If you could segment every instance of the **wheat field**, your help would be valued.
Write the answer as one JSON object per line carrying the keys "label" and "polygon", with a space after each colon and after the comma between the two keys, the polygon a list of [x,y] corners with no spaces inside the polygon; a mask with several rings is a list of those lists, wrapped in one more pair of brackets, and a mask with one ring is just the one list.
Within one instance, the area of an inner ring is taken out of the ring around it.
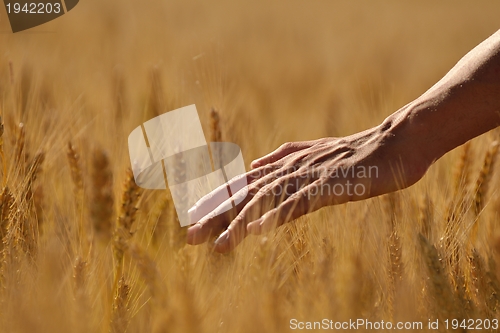
{"label": "wheat field", "polygon": [[[469,50],[498,29],[499,1],[295,1],[194,1],[82,0],[75,9],[58,19],[25,32],[11,34],[3,7],[0,11],[0,108],[2,120],[0,148],[1,191],[0,203],[0,332],[289,332],[292,319],[302,322],[363,320],[393,322],[423,322],[423,328],[410,331],[428,331],[428,320],[439,322],[439,331],[445,331],[444,320],[497,319],[500,312],[500,199],[496,141],[500,140],[500,131],[489,132],[452,151],[434,164],[421,182],[405,190],[360,202],[324,208],[261,237],[249,237],[231,254],[214,254],[210,245],[186,246],[185,229],[180,227],[168,191],[142,190],[135,185],[129,169],[127,134],[143,122],[164,112],[195,103],[208,140],[218,136],[241,147],[246,165],[285,142],[348,135],[379,124],[388,115],[421,94],[448,71]],[[214,109],[220,121],[213,127]]]}

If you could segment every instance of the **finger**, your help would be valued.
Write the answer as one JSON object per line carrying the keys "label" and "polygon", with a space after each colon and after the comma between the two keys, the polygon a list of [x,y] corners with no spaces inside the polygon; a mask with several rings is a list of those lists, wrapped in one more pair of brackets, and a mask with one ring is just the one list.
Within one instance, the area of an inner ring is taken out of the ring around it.
{"label": "finger", "polygon": [[[282,177],[272,183],[272,180],[279,174],[276,172],[265,177],[252,184],[241,189],[231,197],[223,201],[211,211],[200,217],[198,222],[187,230],[187,244],[196,245],[207,241],[210,237],[219,233],[228,226],[235,217],[252,199],[259,191],[270,192],[271,186],[281,186],[280,191],[274,191],[278,197],[283,191],[285,194],[290,193],[290,195],[296,192],[295,184],[300,184],[297,175],[289,180]],[[196,214],[215,202],[204,201],[196,211],[191,211],[191,214]],[[263,202],[268,197],[263,197],[257,207],[265,206],[275,208],[275,203],[264,205]],[[259,210],[251,221],[258,217],[263,213]],[[279,173],[288,172],[284,168]],[[233,210],[233,204],[236,205]],[[278,198],[274,199],[278,202]]]}
{"label": "finger", "polygon": [[221,185],[211,192],[199,199],[194,206],[189,209],[188,212],[191,224],[193,224],[199,221],[229,199],[228,197],[230,193],[236,193],[248,185],[265,176],[276,170],[277,166],[265,166],[265,167],[249,171],[245,174],[236,176],[227,182]]}
{"label": "finger", "polygon": [[220,207],[219,212],[213,215],[217,215],[222,213],[222,208],[235,202],[237,204],[243,199],[230,197],[229,194],[237,193],[246,188],[248,185],[253,184],[251,193],[255,193],[266,184],[271,183],[273,179],[284,176],[297,170],[294,166],[290,166],[282,168],[278,168],[278,166],[268,165],[261,168],[253,170],[244,175],[238,176],[230,180],[227,184],[223,184],[213,191],[203,197],[191,208],[188,211],[191,224],[197,223],[206,216],[212,213],[216,208]]}
{"label": "finger", "polygon": [[225,253],[231,251],[243,241],[247,234],[246,230],[246,226],[241,219],[235,219],[227,229],[218,237],[214,243],[214,251],[221,253]]}
{"label": "finger", "polygon": [[285,179],[280,179],[262,188],[257,195],[252,198],[231,223],[226,231],[221,234],[214,244],[214,249],[219,252],[225,252],[230,251],[236,247],[247,236],[247,223],[254,220],[271,209],[276,208],[276,203],[281,202],[298,191],[308,179],[304,179],[301,175],[297,174],[293,176],[291,175]]}
{"label": "finger", "polygon": [[[245,187],[239,191],[232,197],[222,203],[211,212],[194,225],[187,230],[187,243],[193,245],[204,243],[211,237],[218,234],[228,227],[239,211],[251,200],[252,196],[248,194],[248,188]],[[233,197],[238,204],[233,209]]]}
{"label": "finger", "polygon": [[305,141],[301,142],[291,142],[283,144],[279,148],[272,152],[258,159],[254,160],[251,164],[251,168],[257,168],[273,162],[275,162],[286,156],[290,154],[313,146],[314,141]]}
{"label": "finger", "polygon": [[321,191],[320,189],[325,180],[322,179],[318,179],[293,195],[276,208],[268,212],[258,219],[252,222],[247,225],[247,232],[256,235],[273,229],[279,226],[294,220],[302,216],[318,209],[322,207]]}
{"label": "finger", "polygon": [[[222,204],[230,199],[230,193],[236,193],[242,189],[247,186],[248,182],[245,175],[241,175],[234,178],[228,183],[223,184],[211,192],[202,197],[195,205],[188,210],[188,213],[191,224],[193,224],[201,220],[205,216],[213,211]],[[228,201],[231,203],[231,200]]]}
{"label": "finger", "polygon": [[[302,169],[281,177],[271,183],[266,185],[259,190],[259,200],[252,204],[261,209],[256,211],[260,216],[275,208],[297,192],[317,179],[317,175],[306,173]],[[253,219],[246,218],[245,220],[250,223]]]}
{"label": "finger", "polygon": [[[240,244],[247,234],[246,229],[246,224],[244,216],[248,214],[249,208],[247,207],[255,207],[255,205],[249,203],[236,217],[230,224],[226,230],[215,240],[214,245],[214,250],[218,252],[223,253],[233,250],[236,246]],[[256,201],[256,197],[253,197],[249,202]]]}

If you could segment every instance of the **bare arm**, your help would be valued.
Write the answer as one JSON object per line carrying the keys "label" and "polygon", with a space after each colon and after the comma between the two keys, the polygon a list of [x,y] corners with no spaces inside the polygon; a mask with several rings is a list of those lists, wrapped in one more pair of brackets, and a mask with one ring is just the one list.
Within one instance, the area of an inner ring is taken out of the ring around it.
{"label": "bare arm", "polygon": [[[220,213],[219,208],[208,209],[211,213],[200,218],[198,222],[188,230],[188,243],[197,244],[207,241],[211,236],[221,234],[215,243],[215,250],[223,252],[233,249],[249,234],[258,234],[290,221],[324,206],[360,200],[408,187],[421,179],[431,164],[447,152],[471,139],[500,125],[500,31],[498,31],[463,57],[442,79],[422,95],[385,119],[379,126],[344,138],[325,138],[317,140],[284,144],[275,151],[253,162],[252,169],[245,175],[248,183],[248,195],[232,212]],[[207,207],[215,207],[212,196],[208,195],[200,200],[191,211],[193,215],[207,211]],[[243,195],[243,190],[232,195]]]}
{"label": "bare arm", "polygon": [[471,139],[500,125],[500,30],[499,30],[464,56],[445,76],[425,93],[405,107],[389,117],[386,121],[397,121],[401,119],[401,132],[412,137],[419,137],[421,147],[425,148],[423,153],[430,159],[435,160],[439,158],[447,152]]}

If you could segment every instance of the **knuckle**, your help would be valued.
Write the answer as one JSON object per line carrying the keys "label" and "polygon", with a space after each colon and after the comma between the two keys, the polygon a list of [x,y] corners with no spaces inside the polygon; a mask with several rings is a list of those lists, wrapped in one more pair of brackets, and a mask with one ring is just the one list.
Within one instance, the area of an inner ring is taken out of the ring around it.
{"label": "knuckle", "polygon": [[229,226],[228,229],[230,231],[238,230],[238,228],[242,228],[243,227],[243,223],[244,215],[241,215],[241,214],[237,216]]}
{"label": "knuckle", "polygon": [[274,186],[274,182],[267,184],[262,187],[257,193],[255,197],[257,198],[255,199],[260,199],[266,195]]}
{"label": "knuckle", "polygon": [[294,143],[290,142],[287,142],[283,144],[277,149],[280,151],[285,151],[293,148],[294,147]]}
{"label": "knuckle", "polygon": [[253,197],[255,197],[258,193],[260,189],[258,186],[254,185],[250,185],[248,189],[248,194],[252,196]]}
{"label": "knuckle", "polygon": [[[298,191],[298,192],[293,193],[289,198],[287,205],[288,206],[294,206],[296,203],[296,201],[300,200],[301,196],[302,198],[303,193],[302,191]],[[287,207],[282,207],[285,208]]]}

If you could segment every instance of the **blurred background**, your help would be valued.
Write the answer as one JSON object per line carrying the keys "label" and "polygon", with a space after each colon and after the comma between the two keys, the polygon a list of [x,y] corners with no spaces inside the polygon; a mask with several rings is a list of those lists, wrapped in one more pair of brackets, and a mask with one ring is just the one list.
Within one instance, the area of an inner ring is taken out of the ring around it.
{"label": "blurred background", "polygon": [[[195,102],[200,111],[215,107],[231,125],[242,124],[233,136],[253,134],[250,148],[238,141],[249,158],[257,157],[285,141],[312,139],[324,136],[343,136],[378,124],[386,116],[422,93],[450,69],[460,57],[498,28],[497,14],[500,5],[495,1],[483,1],[480,5],[466,1],[433,2],[367,1],[346,2],[338,1],[258,1],[111,1],[83,0],[75,10],[54,21],[24,32],[11,34],[2,8],[0,70],[2,92],[9,89],[9,63],[13,64],[13,81],[29,80],[32,92],[43,95],[47,105],[34,116],[6,108],[5,115],[9,113],[25,122],[32,116],[38,124],[44,118],[60,117],[59,113],[72,109],[67,125],[95,137],[110,149],[125,149],[125,136],[110,138],[106,135],[118,127],[126,134],[138,124],[148,118],[147,108],[158,107],[158,113]],[[156,107],[149,100],[152,89],[160,89],[161,100]],[[116,94],[120,94],[118,107]]]}
{"label": "blurred background", "polygon": [[[370,1],[297,0],[277,1],[181,0],[177,1],[83,0],[66,15],[36,28],[12,34],[3,6],[0,10],[0,111],[4,128],[1,138],[2,188],[0,199],[0,332],[148,332],[287,332],[290,318],[302,320],[365,318],[376,320],[407,320],[437,318],[498,318],[499,291],[497,262],[500,251],[498,176],[492,172],[497,150],[489,144],[498,138],[496,131],[474,140],[470,146],[453,151],[435,164],[421,182],[405,191],[367,201],[325,208],[263,237],[250,237],[235,252],[223,256],[212,253],[210,245],[185,246],[185,229],[180,228],[167,192],[138,190],[130,176],[127,137],[134,128],[157,115],[195,103],[207,135],[240,145],[246,164],[288,141],[307,140],[328,136],[344,136],[372,127],[432,86],[469,50],[499,29],[500,1]],[[487,178],[490,184],[488,193],[483,184]]]}

